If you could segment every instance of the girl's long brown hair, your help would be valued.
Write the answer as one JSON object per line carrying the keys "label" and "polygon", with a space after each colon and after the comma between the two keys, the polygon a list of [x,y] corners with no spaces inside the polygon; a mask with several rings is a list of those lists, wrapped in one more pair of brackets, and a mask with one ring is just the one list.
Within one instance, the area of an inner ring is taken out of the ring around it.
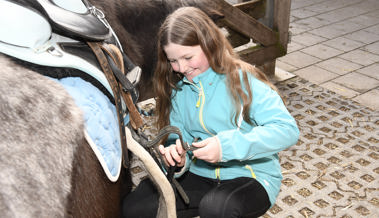
{"label": "girl's long brown hair", "polygon": [[[158,60],[154,75],[154,89],[157,96],[157,100],[156,111],[158,116],[157,125],[159,129],[169,124],[169,116],[171,108],[171,97],[173,89],[177,89],[176,84],[183,76],[173,70],[170,65],[164,52],[163,48],[170,43],[173,43],[185,46],[195,46],[200,45],[207,58],[211,68],[216,72],[227,76],[228,87],[234,103],[236,114],[240,114],[241,110],[241,101],[243,104],[243,119],[250,124],[253,122],[249,119],[250,106],[252,102],[252,94],[250,85],[248,79],[247,73],[251,73],[257,78],[270,86],[273,90],[277,91],[276,87],[268,80],[264,73],[255,67],[241,60],[235,52],[227,39],[215,24],[204,12],[197,8],[193,7],[183,7],[178,9],[166,18],[159,31],[157,47],[158,53]],[[239,69],[243,71],[243,86],[241,83]],[[234,121],[237,125],[237,115]],[[244,93],[243,87],[248,92]]]}

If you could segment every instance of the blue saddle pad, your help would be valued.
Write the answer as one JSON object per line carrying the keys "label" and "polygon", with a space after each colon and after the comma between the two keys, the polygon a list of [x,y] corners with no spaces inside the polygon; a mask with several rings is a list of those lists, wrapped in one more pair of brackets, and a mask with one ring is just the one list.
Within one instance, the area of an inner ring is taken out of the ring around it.
{"label": "blue saddle pad", "polygon": [[[69,77],[58,80],[54,79],[64,87],[73,98],[78,107],[83,111],[85,122],[85,134],[88,141],[99,160],[106,174],[111,181],[117,181],[121,171],[122,153],[119,130],[118,120],[115,106],[110,101],[108,97],[103,94],[100,90],[90,83],[78,77]],[[125,123],[129,123],[129,118],[128,115],[125,119]]]}

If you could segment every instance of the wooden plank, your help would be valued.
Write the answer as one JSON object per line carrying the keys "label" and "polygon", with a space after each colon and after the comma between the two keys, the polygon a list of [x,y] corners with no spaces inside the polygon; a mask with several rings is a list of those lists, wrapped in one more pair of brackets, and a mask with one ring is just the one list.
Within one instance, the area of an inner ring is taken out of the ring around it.
{"label": "wooden plank", "polygon": [[225,17],[225,21],[227,26],[244,35],[255,40],[261,44],[265,46],[273,45],[273,44],[277,43],[277,38],[276,33],[269,28],[262,24],[256,20],[230,4],[223,0],[215,0],[209,3],[211,7],[218,9]]}
{"label": "wooden plank", "polygon": [[239,52],[238,53],[242,60],[246,61],[246,62],[257,65],[262,65],[267,62],[270,61],[274,60],[278,57],[283,56],[286,52],[282,49],[280,49],[280,46],[273,45],[267,47],[257,46],[249,48],[246,49]]}
{"label": "wooden plank", "polygon": [[[249,1],[244,1],[243,3],[239,3],[232,5],[257,20],[264,17],[265,16],[266,8],[265,10],[267,0],[253,0]],[[227,30],[228,34],[228,39],[231,43],[233,47],[237,47],[246,44],[250,42],[250,38],[228,27],[224,20],[222,20],[217,24],[221,27],[223,27]]]}
{"label": "wooden plank", "polygon": [[275,76],[275,72],[276,58],[286,55],[289,38],[290,9],[291,0],[274,0],[273,26],[273,31],[278,32],[278,42],[275,46],[263,47],[265,46],[250,48],[240,52],[241,58],[249,62],[257,65],[261,69],[262,69],[267,76],[271,77]]}
{"label": "wooden plank", "polygon": [[239,3],[232,5],[255,19],[263,18],[265,15],[266,0],[254,0],[250,1],[246,1],[242,3]]}

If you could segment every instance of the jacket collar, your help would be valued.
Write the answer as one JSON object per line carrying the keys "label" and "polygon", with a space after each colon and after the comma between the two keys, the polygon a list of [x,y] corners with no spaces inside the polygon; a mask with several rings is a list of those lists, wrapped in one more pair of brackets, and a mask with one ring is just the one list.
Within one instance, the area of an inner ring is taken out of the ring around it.
{"label": "jacket collar", "polygon": [[207,69],[207,70],[193,78],[193,82],[188,81],[186,77],[184,77],[182,81],[187,84],[189,84],[198,85],[200,81],[204,84],[212,83],[219,75],[220,74],[216,73],[211,67]]}

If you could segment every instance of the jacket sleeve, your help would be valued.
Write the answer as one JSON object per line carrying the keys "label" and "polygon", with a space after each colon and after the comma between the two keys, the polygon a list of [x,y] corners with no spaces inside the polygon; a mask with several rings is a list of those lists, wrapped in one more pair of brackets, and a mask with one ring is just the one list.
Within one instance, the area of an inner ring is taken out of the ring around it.
{"label": "jacket sleeve", "polygon": [[[243,129],[233,129],[220,132],[217,135],[220,141],[222,150],[222,157],[221,162],[225,162],[231,160],[238,160],[242,161],[247,160],[252,160],[270,156],[279,152],[296,143],[299,137],[299,131],[295,119],[290,115],[278,93],[273,90],[267,85],[260,81],[254,78],[251,84],[253,96],[253,102],[250,110],[250,117],[257,125],[249,128],[249,132]],[[247,124],[243,122],[245,126]]]}

